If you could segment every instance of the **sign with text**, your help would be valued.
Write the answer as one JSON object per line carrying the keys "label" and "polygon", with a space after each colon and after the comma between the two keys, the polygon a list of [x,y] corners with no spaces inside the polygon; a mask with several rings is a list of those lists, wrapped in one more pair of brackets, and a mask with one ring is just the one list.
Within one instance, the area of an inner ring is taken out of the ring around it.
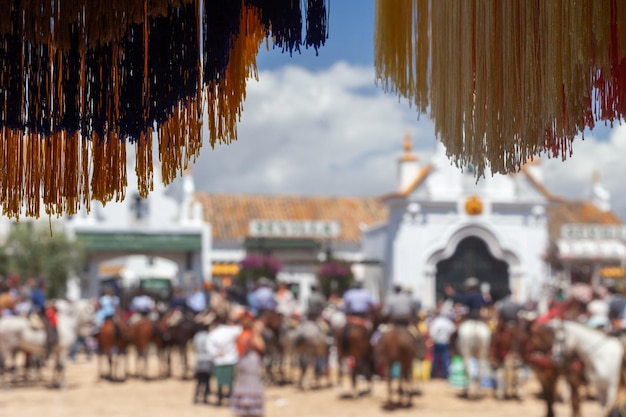
{"label": "sign with text", "polygon": [[251,220],[249,224],[249,237],[286,237],[284,238],[295,237],[334,238],[340,235],[340,224],[336,221],[291,221],[269,220]]}
{"label": "sign with text", "polygon": [[578,239],[609,239],[626,240],[626,225],[604,225],[582,224],[575,224],[571,223],[562,225],[561,230],[561,238]]}

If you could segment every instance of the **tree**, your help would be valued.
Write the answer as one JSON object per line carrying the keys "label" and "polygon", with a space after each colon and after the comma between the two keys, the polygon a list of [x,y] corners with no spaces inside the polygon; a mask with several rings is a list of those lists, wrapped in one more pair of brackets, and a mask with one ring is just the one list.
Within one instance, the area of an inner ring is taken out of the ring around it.
{"label": "tree", "polygon": [[[83,259],[82,252],[77,243],[70,238],[64,230],[55,230],[51,233],[49,227],[44,227],[32,222],[26,223],[17,223],[12,229],[7,241],[4,251],[7,255],[6,273],[17,273],[22,279],[33,277],[42,278],[48,282],[48,297],[61,297],[65,295],[67,279],[73,275],[78,274],[81,269]],[[0,256],[0,269],[2,265]]]}

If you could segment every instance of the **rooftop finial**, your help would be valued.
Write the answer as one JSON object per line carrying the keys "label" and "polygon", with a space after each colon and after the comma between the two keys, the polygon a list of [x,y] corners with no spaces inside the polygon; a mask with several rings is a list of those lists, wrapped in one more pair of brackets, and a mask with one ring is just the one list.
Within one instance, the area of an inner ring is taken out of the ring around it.
{"label": "rooftop finial", "polygon": [[598,170],[596,169],[595,169],[592,174],[592,181],[595,185],[596,184],[600,183],[600,174]]}
{"label": "rooftop finial", "polygon": [[404,145],[404,149],[405,153],[411,153],[412,149],[412,142],[411,140],[409,131],[408,130],[405,132]]}
{"label": "rooftop finial", "polygon": [[417,160],[416,156],[412,153],[412,141],[410,136],[410,132],[407,130],[405,134],[403,146],[404,150],[404,153],[401,159],[405,161],[410,160]]}

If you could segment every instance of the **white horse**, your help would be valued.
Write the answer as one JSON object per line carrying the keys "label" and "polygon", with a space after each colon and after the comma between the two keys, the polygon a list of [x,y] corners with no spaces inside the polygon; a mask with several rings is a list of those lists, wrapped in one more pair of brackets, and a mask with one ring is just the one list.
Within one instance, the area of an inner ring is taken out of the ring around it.
{"label": "white horse", "polygon": [[[52,386],[61,387],[65,385],[64,374],[65,365],[71,349],[77,338],[86,329],[94,324],[94,313],[93,306],[87,299],[74,302],[63,300],[55,300],[55,306],[57,313],[57,328],[58,340],[52,351],[52,356],[54,360],[54,369],[52,381]],[[22,316],[7,316],[0,318],[0,381],[6,388],[5,372],[7,361],[12,360],[12,369],[16,368],[15,358],[18,351],[22,351],[37,356],[43,356],[46,352],[46,331],[42,329],[33,329],[29,318]]]}
{"label": "white horse", "polygon": [[585,375],[591,385],[595,388],[597,396],[605,414],[615,405],[622,372],[624,372],[623,366],[624,362],[624,343],[617,338],[609,336],[600,330],[593,329],[581,323],[567,320],[553,319],[546,324],[555,331],[555,339],[552,352],[554,359],[576,353],[582,362]]}
{"label": "white horse", "polygon": [[[468,380],[467,395],[468,399],[474,399],[479,397],[481,387],[480,383],[483,376],[488,374],[489,368],[488,355],[491,339],[491,332],[488,326],[483,321],[469,319],[465,321],[459,326],[457,338],[457,349],[463,359],[465,371]],[[472,367],[471,364],[473,358],[477,361],[477,369],[475,373],[471,372]]]}

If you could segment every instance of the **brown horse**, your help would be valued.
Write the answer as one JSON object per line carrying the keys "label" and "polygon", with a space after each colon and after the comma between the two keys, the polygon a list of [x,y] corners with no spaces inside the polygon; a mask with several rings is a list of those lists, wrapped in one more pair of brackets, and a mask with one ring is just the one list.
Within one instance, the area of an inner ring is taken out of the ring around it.
{"label": "brown horse", "polygon": [[[99,378],[106,378],[112,381],[125,381],[128,370],[126,351],[129,342],[128,335],[128,330],[123,322],[115,320],[114,318],[107,318],[104,322],[100,330],[95,336],[98,346],[98,374]],[[102,363],[101,356],[105,356],[108,363],[108,376],[103,374],[101,366]],[[118,372],[121,366],[123,372],[120,377]]]}
{"label": "brown horse", "polygon": [[[148,354],[150,346],[154,346],[157,351],[157,355],[159,359],[162,357],[164,352],[163,348],[165,343],[164,338],[164,333],[157,327],[157,323],[147,317],[143,317],[129,327],[129,344],[135,347],[137,357],[135,365],[135,376],[146,380],[149,379],[148,372]],[[158,377],[167,376],[167,369],[163,370],[162,365],[167,360],[158,360],[159,368]]]}
{"label": "brown horse", "polygon": [[265,375],[268,381],[273,384],[282,384],[286,382],[286,378],[283,364],[285,353],[283,339],[283,335],[286,329],[286,325],[282,315],[273,310],[265,310],[259,314],[258,319],[264,326],[263,336],[266,346],[264,361],[265,363]]}
{"label": "brown horse", "polygon": [[350,372],[353,398],[358,396],[357,385],[357,375],[364,375],[370,387],[365,393],[371,393],[373,386],[374,365],[373,350],[371,342],[373,331],[380,324],[382,319],[381,314],[382,306],[371,307],[369,316],[372,320],[351,316],[346,317],[346,323],[343,328],[337,329],[334,332],[338,363],[337,386],[341,388],[343,377],[343,363],[347,359]]}
{"label": "brown horse", "polygon": [[490,363],[496,374],[496,382],[495,393],[496,399],[514,399],[521,400],[523,396],[522,392],[523,376],[523,362],[521,356],[520,346],[518,345],[519,339],[516,335],[517,330],[517,322],[500,319],[497,324],[495,330],[492,335],[489,356]]}
{"label": "brown horse", "polygon": [[[381,335],[375,347],[374,352],[377,368],[383,370],[384,375],[387,380],[388,393],[387,402],[385,405],[385,409],[394,409],[396,405],[408,407],[412,407],[413,386],[412,388],[413,372],[413,362],[416,357],[418,352],[416,339],[409,331],[406,326],[390,325],[391,327],[385,330]],[[394,367],[399,366],[399,375],[395,376],[398,380],[398,402],[394,404],[393,399],[392,381],[394,378]],[[403,405],[403,399],[407,400]]]}
{"label": "brown horse", "polygon": [[554,343],[557,343],[554,330],[546,326],[537,325],[532,318],[521,317],[518,321],[517,331],[514,336],[519,347],[523,358],[534,372],[542,387],[542,395],[546,405],[546,417],[554,417],[554,411],[553,407],[557,394],[557,384],[560,376],[566,380],[571,392],[572,417],[581,417],[580,407],[581,401],[579,388],[586,384],[582,362],[574,355],[555,360],[552,356]]}

